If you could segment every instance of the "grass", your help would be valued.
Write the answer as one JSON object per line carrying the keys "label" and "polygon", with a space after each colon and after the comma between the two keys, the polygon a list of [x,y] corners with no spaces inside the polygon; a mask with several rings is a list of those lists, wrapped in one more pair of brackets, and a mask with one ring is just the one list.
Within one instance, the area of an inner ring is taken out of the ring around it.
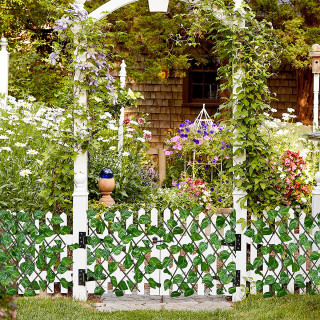
{"label": "grass", "polygon": [[202,311],[203,312],[180,311],[168,311],[164,310],[160,311],[146,310],[110,312],[101,312],[93,309],[93,305],[86,303],[64,298],[18,298],[16,302],[18,306],[18,320],[71,320],[75,319],[80,320],[136,320],[167,320],[171,319],[178,320],[211,320],[248,319],[261,320],[278,319],[299,320],[310,319],[315,320],[320,319],[320,295],[314,296],[305,295],[303,296],[291,295],[283,298],[277,298],[265,299],[260,296],[252,296],[239,303],[236,303],[232,310],[218,310],[214,312]]}

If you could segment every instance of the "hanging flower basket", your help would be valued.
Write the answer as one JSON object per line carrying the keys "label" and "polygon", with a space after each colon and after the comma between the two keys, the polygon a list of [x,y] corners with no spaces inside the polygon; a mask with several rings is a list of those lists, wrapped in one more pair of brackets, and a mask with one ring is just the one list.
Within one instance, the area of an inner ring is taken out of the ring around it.
{"label": "hanging flower basket", "polygon": [[168,6],[169,0],[149,0],[149,6],[150,12],[167,12],[168,8]]}

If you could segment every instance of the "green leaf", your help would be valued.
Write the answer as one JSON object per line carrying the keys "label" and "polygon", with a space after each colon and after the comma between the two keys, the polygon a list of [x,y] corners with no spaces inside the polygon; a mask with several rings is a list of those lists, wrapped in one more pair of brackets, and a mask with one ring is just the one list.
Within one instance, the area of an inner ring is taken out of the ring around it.
{"label": "green leaf", "polygon": [[172,284],[172,282],[168,279],[167,278],[164,282],[164,289],[165,291],[170,289],[170,288]]}
{"label": "green leaf", "polygon": [[260,230],[264,228],[266,224],[261,220],[259,219],[255,221],[253,221],[255,225],[256,228]]}
{"label": "green leaf", "polygon": [[206,242],[200,242],[197,250],[197,253],[201,254],[205,251],[206,251],[208,247],[208,243]]}
{"label": "green leaf", "polygon": [[192,213],[196,216],[200,214],[203,209],[203,207],[201,206],[194,206],[191,210]]}
{"label": "green leaf", "polygon": [[116,215],[115,213],[110,212],[106,212],[104,215],[104,220],[110,222],[114,221],[114,219]]}
{"label": "green leaf", "polygon": [[313,223],[314,221],[312,217],[311,216],[307,216],[304,221],[304,226],[306,230],[307,231],[308,231],[315,227],[315,225]]}
{"label": "green leaf", "polygon": [[274,232],[269,228],[263,228],[261,232],[263,236],[264,235],[270,235]]}
{"label": "green leaf", "polygon": [[185,252],[188,252],[192,254],[194,253],[194,248],[195,248],[193,244],[191,243],[187,244],[183,244],[183,245],[182,247]]}
{"label": "green leaf", "polygon": [[295,252],[296,252],[298,248],[298,245],[295,243],[290,243],[288,246],[288,250],[292,256],[294,253]]}
{"label": "green leaf", "polygon": [[273,249],[267,246],[261,246],[260,251],[262,255],[265,255],[269,254],[272,250]]}
{"label": "green leaf", "polygon": [[148,278],[147,281],[148,279],[148,283],[149,283],[151,288],[156,289],[156,287],[161,287],[161,284],[157,282],[152,278]]}
{"label": "green leaf", "polygon": [[118,266],[118,262],[109,262],[108,265],[108,270],[111,275],[113,273],[117,270]]}
{"label": "green leaf", "polygon": [[182,294],[178,291],[174,291],[169,295],[172,297],[177,297],[181,295]]}
{"label": "green leaf", "polygon": [[244,234],[248,237],[252,238],[253,237],[255,233],[253,229],[251,228],[249,229],[247,229]]}
{"label": "green leaf", "polygon": [[200,225],[200,229],[202,229],[202,230],[206,228],[210,223],[210,219],[208,218],[204,218],[201,223]]}
{"label": "green leaf", "polygon": [[114,246],[112,250],[112,252],[116,255],[122,254],[121,253],[124,247],[123,245],[117,245],[119,246]]}
{"label": "green leaf", "polygon": [[286,233],[281,233],[280,236],[280,241],[283,242],[291,241],[293,239]]}
{"label": "green leaf", "polygon": [[258,243],[256,244],[260,244],[262,241],[262,235],[261,234],[257,234],[253,236],[253,242]]}
{"label": "green leaf", "polygon": [[61,226],[60,229],[60,234],[63,235],[69,234],[71,230],[71,228],[67,226]]}
{"label": "green leaf", "polygon": [[121,280],[118,285],[119,289],[123,291],[126,290],[128,290],[128,287],[126,283],[124,282],[126,281]]}
{"label": "green leaf", "polygon": [[300,266],[306,262],[306,257],[302,255],[299,255],[297,258],[297,264]]}
{"label": "green leaf", "polygon": [[256,290],[259,291],[263,290],[263,282],[261,280],[257,280],[256,285]]}
{"label": "green leaf", "polygon": [[316,231],[314,235],[314,240],[316,244],[320,244],[320,231]]}
{"label": "green leaf", "polygon": [[180,227],[175,227],[172,232],[174,234],[181,234],[185,231]]}
{"label": "green leaf", "polygon": [[312,251],[310,255],[310,259],[311,261],[316,260],[318,260],[320,257],[320,253],[315,251]]}
{"label": "green leaf", "polygon": [[186,289],[188,290],[185,290],[184,295],[186,297],[190,296],[194,294],[194,290],[190,288]]}
{"label": "green leaf", "polygon": [[26,289],[23,295],[26,297],[31,297],[36,296],[36,295],[35,291],[30,289]]}
{"label": "green leaf", "polygon": [[230,294],[234,294],[236,291],[236,287],[231,287],[228,289],[228,293]]}
{"label": "green leaf", "polygon": [[177,226],[177,222],[176,221],[172,219],[168,219],[167,222],[167,224],[168,228],[172,229],[173,228],[176,226]]}
{"label": "green leaf", "polygon": [[156,257],[151,257],[149,261],[149,265],[152,266],[153,266],[158,269],[161,269],[162,267],[161,261]]}
{"label": "green leaf", "polygon": [[294,284],[298,285],[301,288],[305,288],[305,278],[300,274],[299,274],[295,277],[294,282]]}
{"label": "green leaf", "polygon": [[235,241],[236,240],[235,231],[231,230],[228,230],[225,235],[225,239],[226,243],[231,243]]}
{"label": "green leaf", "polygon": [[202,283],[203,283],[210,288],[214,287],[213,286],[213,282],[212,284],[213,278],[213,276],[209,273],[208,273],[204,275],[202,279]]}
{"label": "green leaf", "polygon": [[216,226],[218,230],[219,230],[226,227],[228,225],[224,222],[226,222],[226,218],[223,216],[218,216],[216,222]]}
{"label": "green leaf", "polygon": [[300,222],[296,219],[292,219],[289,224],[289,230],[292,230],[298,227],[299,223]]}
{"label": "green leaf", "polygon": [[140,215],[139,222],[141,224],[147,224],[151,223],[151,220],[149,216],[147,215],[142,215],[141,217]]}
{"label": "green leaf", "polygon": [[57,268],[57,273],[60,274],[64,274],[68,269],[68,267],[66,266],[64,266],[60,264]]}
{"label": "green leaf", "polygon": [[106,291],[101,287],[99,286],[95,288],[94,293],[96,295],[101,295]]}
{"label": "green leaf", "polygon": [[110,279],[110,281],[113,287],[117,287],[117,280],[115,276],[112,276]]}
{"label": "green leaf", "polygon": [[266,298],[270,298],[274,296],[274,293],[272,292],[267,292],[263,294],[263,297]]}
{"label": "green leaf", "polygon": [[72,283],[69,283],[65,278],[61,278],[60,282],[61,282],[62,287],[66,288],[67,290],[68,288],[68,287],[72,286]]}
{"label": "green leaf", "polygon": [[165,257],[162,263],[162,269],[164,269],[170,266],[173,262],[173,260],[171,258],[167,257]]}
{"label": "green leaf", "polygon": [[134,261],[133,260],[130,254],[126,254],[125,260],[124,262],[124,266],[127,270],[128,269],[132,266]]}
{"label": "green leaf", "polygon": [[190,237],[192,241],[198,241],[203,239],[203,238],[199,233],[195,232],[193,232],[192,234],[191,232],[191,237]]}
{"label": "green leaf", "polygon": [[210,238],[210,243],[214,245],[217,248],[215,249],[220,249],[221,247],[221,243],[222,243],[220,239],[219,239],[217,234],[215,233],[211,233]]}
{"label": "green leaf", "polygon": [[195,267],[200,264],[202,263],[202,258],[200,256],[196,256],[193,260],[193,266]]}
{"label": "green leaf", "polygon": [[206,259],[207,263],[210,265],[216,261],[216,256],[212,254],[209,254]]}
{"label": "green leaf", "polygon": [[287,295],[287,291],[283,289],[280,289],[277,293],[277,297],[279,298],[284,296]]}
{"label": "green leaf", "polygon": [[225,260],[229,258],[231,254],[231,253],[226,250],[225,250],[221,251],[221,252],[219,256],[219,260]]}
{"label": "green leaf", "polygon": [[47,269],[47,273],[46,278],[48,282],[49,283],[50,283],[54,282],[55,276],[54,272],[51,270],[52,269],[48,267]]}
{"label": "green leaf", "polygon": [[187,267],[188,265],[188,263],[185,257],[183,256],[179,256],[178,258],[177,267],[183,269]]}
{"label": "green leaf", "polygon": [[27,274],[30,275],[34,272],[35,269],[35,265],[33,263],[29,261],[26,261],[20,264],[20,268],[22,272]]}
{"label": "green leaf", "polygon": [[265,280],[265,284],[268,285],[273,285],[271,284],[275,283],[275,279],[272,275],[268,275]]}
{"label": "green leaf", "polygon": [[190,214],[190,210],[184,209],[185,210],[180,210],[180,216],[182,219],[186,219]]}
{"label": "green leaf", "polygon": [[275,210],[269,210],[267,213],[268,216],[270,220],[276,220],[274,219],[278,216],[278,212]]}
{"label": "green leaf", "polygon": [[121,210],[121,218],[125,220],[127,220],[133,213],[131,211],[127,210],[123,210],[122,212]]}
{"label": "green leaf", "polygon": [[119,297],[124,295],[124,292],[118,289],[114,289],[116,290],[114,291],[116,296]]}
{"label": "green leaf", "polygon": [[69,265],[73,264],[73,263],[72,259],[68,258],[69,257],[64,257],[61,261],[61,265],[65,266],[69,266]]}
{"label": "green leaf", "polygon": [[257,257],[256,259],[255,257],[253,264],[253,268],[256,269],[260,268],[263,264],[263,259],[259,257]]}
{"label": "green leaf", "polygon": [[172,282],[174,283],[172,284],[177,284],[182,283],[183,279],[183,276],[179,274],[175,275]]}
{"label": "green leaf", "polygon": [[292,272],[298,272],[300,270],[300,266],[298,264],[294,263],[292,265]]}
{"label": "green leaf", "polygon": [[170,248],[171,255],[172,254],[176,254],[180,252],[181,251],[181,247],[180,247],[176,245],[172,245]]}
{"label": "green leaf", "polygon": [[277,261],[274,257],[270,256],[269,259],[268,264],[267,262],[268,268],[268,269],[273,270],[277,269],[279,265]]}
{"label": "green leaf", "polygon": [[16,294],[18,293],[16,292],[18,292],[16,288],[9,287],[8,289],[7,287],[6,293],[8,296],[12,296]]}
{"label": "green leaf", "polygon": [[39,210],[35,210],[33,213],[33,216],[35,220],[39,220],[43,218],[45,215],[45,213],[44,212]]}
{"label": "green leaf", "polygon": [[287,257],[283,260],[283,264],[285,268],[286,268],[291,265],[292,265],[293,261],[292,258],[288,257]]}
{"label": "green leaf", "polygon": [[283,217],[288,215],[290,207],[281,207],[279,210],[279,214],[283,216]]}
{"label": "green leaf", "polygon": [[289,283],[290,279],[288,274],[286,272],[282,271],[281,270],[279,282],[281,284],[285,284]]}
{"label": "green leaf", "polygon": [[63,223],[63,219],[59,216],[58,215],[54,215],[51,220],[51,222],[53,225],[57,225]]}

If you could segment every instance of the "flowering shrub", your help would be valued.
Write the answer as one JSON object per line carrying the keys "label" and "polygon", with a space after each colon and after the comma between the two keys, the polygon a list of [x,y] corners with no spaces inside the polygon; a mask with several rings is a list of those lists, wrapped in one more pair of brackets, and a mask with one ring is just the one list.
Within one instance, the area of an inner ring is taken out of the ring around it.
{"label": "flowering shrub", "polygon": [[298,209],[302,209],[310,205],[312,186],[308,180],[307,176],[305,172],[306,168],[306,163],[301,155],[297,152],[286,150],[283,155],[280,159],[280,163],[281,167],[279,168],[282,172],[280,176],[285,182],[284,190],[282,190],[278,187],[282,192],[283,201],[285,205],[290,206],[297,210]]}

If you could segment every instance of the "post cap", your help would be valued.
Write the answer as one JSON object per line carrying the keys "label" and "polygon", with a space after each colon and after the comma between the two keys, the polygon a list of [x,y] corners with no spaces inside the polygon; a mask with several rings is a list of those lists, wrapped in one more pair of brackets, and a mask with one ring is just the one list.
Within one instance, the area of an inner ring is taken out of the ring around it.
{"label": "post cap", "polygon": [[310,52],[309,51],[309,56],[312,57],[320,57],[320,46],[319,44],[315,44],[312,46],[312,50],[314,51]]}

